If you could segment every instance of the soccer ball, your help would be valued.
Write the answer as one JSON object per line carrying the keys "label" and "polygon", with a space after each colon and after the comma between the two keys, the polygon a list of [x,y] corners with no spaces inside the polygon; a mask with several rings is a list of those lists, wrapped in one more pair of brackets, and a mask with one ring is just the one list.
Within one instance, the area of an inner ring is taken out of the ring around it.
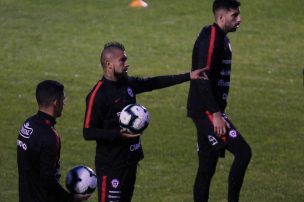
{"label": "soccer ball", "polygon": [[138,104],[129,104],[131,105],[127,105],[121,112],[119,118],[120,127],[129,131],[133,133],[140,133],[146,129],[149,124],[150,119],[149,117],[149,113],[146,108]]}
{"label": "soccer ball", "polygon": [[97,182],[96,173],[90,168],[86,166],[76,166],[69,170],[66,177],[66,186],[69,191],[74,194],[90,194],[94,192],[96,188],[97,184]]}

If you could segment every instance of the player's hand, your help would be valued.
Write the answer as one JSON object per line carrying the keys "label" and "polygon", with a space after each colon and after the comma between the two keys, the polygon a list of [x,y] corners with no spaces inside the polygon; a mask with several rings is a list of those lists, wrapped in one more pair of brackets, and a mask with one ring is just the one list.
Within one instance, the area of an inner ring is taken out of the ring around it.
{"label": "player's hand", "polygon": [[90,194],[74,194],[74,200],[72,201],[77,202],[79,202],[88,200],[88,198],[92,195]]}
{"label": "player's hand", "polygon": [[213,113],[213,121],[214,131],[217,136],[220,137],[224,135],[225,135],[226,131],[227,131],[226,127],[230,128],[230,127],[229,123],[227,123],[220,112],[215,112],[217,113]]}
{"label": "player's hand", "polygon": [[206,67],[204,68],[198,69],[190,72],[190,79],[192,80],[201,79],[208,80],[208,75],[207,77],[206,71],[208,68]]}
{"label": "player's hand", "polygon": [[142,133],[136,134],[132,133],[129,131],[125,129],[121,129],[120,132],[123,139],[130,139],[138,137],[142,135]]}

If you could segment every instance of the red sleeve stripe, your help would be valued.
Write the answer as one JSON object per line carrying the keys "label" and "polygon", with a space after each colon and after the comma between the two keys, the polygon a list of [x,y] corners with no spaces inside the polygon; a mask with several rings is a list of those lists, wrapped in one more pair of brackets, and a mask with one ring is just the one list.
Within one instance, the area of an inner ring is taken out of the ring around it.
{"label": "red sleeve stripe", "polygon": [[211,32],[210,41],[208,52],[207,64],[206,68],[207,66],[208,70],[211,68],[211,64],[213,52],[215,39],[216,33],[216,29],[213,25],[211,28]]}
{"label": "red sleeve stripe", "polygon": [[92,108],[95,97],[98,90],[102,84],[102,81],[99,81],[96,86],[89,99],[89,102],[86,115],[85,122],[85,128],[89,128],[91,119]]}

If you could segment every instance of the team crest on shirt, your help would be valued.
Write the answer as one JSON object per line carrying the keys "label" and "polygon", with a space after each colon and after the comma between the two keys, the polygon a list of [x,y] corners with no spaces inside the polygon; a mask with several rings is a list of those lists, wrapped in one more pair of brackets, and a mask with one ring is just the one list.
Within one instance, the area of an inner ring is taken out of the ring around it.
{"label": "team crest on shirt", "polygon": [[230,130],[229,132],[229,136],[232,138],[236,138],[237,137],[237,133],[236,130]]}
{"label": "team crest on shirt", "polygon": [[20,135],[25,138],[30,138],[30,137],[33,132],[33,130],[30,126],[29,122],[25,122],[27,123],[24,123],[19,132]]}
{"label": "team crest on shirt", "polygon": [[111,182],[111,184],[113,188],[117,188],[118,187],[120,183],[118,179],[113,179]]}
{"label": "team crest on shirt", "polygon": [[132,97],[134,97],[134,95],[133,91],[129,86],[127,90],[129,96]]}

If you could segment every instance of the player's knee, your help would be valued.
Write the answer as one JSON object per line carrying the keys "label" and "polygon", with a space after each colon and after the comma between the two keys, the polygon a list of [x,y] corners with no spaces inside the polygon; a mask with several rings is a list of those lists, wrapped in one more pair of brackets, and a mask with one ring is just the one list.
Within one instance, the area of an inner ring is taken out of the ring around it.
{"label": "player's knee", "polygon": [[237,154],[239,155],[237,155],[240,161],[244,163],[242,164],[247,164],[245,165],[249,164],[250,161],[252,156],[252,151],[249,145],[246,145],[246,146],[242,148],[242,150]]}
{"label": "player's knee", "polygon": [[252,156],[252,151],[250,146],[249,145],[246,147],[246,151],[244,153],[245,157],[244,158],[249,162]]}
{"label": "player's knee", "polygon": [[199,166],[198,171],[198,172],[201,176],[200,177],[202,178],[211,179],[215,173],[215,168],[211,167],[210,167],[207,165],[203,166]]}

